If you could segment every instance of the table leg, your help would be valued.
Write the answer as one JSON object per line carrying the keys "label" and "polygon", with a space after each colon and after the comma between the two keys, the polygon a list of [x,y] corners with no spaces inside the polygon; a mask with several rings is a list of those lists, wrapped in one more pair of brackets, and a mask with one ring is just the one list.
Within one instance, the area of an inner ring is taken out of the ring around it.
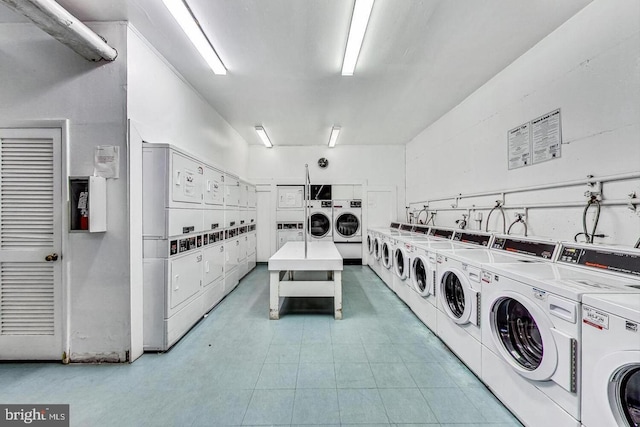
{"label": "table leg", "polygon": [[334,298],[335,320],[341,320],[343,315],[342,304],[342,284],[341,277],[342,271],[333,271],[334,289]]}
{"label": "table leg", "polygon": [[279,320],[279,295],[280,271],[271,271],[270,274],[270,307],[269,318],[272,320]]}

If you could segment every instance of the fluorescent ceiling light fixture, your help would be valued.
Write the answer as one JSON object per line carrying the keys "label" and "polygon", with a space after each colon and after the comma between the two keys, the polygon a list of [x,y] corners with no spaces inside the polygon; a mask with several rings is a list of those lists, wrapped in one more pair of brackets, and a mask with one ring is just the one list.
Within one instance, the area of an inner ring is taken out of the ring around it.
{"label": "fluorescent ceiling light fixture", "polygon": [[342,76],[351,76],[353,75],[360,52],[372,9],[374,0],[356,0],[354,7],[343,64],[342,71]]}
{"label": "fluorescent ceiling light fixture", "polygon": [[335,125],[332,129],[328,145],[331,149],[332,148],[334,147],[338,138],[341,128]]}
{"label": "fluorescent ceiling light fixture", "polygon": [[163,0],[165,5],[179,24],[192,43],[214,72],[216,75],[225,75],[227,71],[224,65],[213,48],[210,42],[202,30],[186,3],[182,0]]}
{"label": "fluorescent ceiling light fixture", "polygon": [[268,148],[272,148],[273,146],[265,130],[262,126],[256,126],[255,129],[258,135],[262,141],[264,145]]}

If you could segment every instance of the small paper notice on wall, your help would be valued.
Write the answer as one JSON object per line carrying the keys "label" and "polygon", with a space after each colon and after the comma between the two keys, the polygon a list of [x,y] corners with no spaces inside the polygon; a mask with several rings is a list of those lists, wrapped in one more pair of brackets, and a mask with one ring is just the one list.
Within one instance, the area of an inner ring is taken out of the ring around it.
{"label": "small paper notice on wall", "polygon": [[531,164],[531,147],[530,124],[529,122],[508,131],[508,169],[510,170],[526,166]]}
{"label": "small paper notice on wall", "polygon": [[558,109],[533,120],[532,121],[532,135],[533,163],[539,163],[561,157],[561,129],[560,110]]}
{"label": "small paper notice on wall", "polygon": [[100,145],[95,148],[94,163],[94,176],[97,176],[107,178],[119,178],[119,146],[112,146]]}

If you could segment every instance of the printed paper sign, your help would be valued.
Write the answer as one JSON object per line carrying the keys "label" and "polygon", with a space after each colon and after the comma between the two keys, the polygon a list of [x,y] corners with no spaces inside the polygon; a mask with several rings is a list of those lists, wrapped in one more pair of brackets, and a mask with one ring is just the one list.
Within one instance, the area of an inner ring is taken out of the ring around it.
{"label": "printed paper sign", "polygon": [[94,159],[94,176],[97,176],[107,178],[119,178],[119,147],[115,146],[110,146],[102,145],[95,148]]}
{"label": "printed paper sign", "polygon": [[531,121],[532,131],[531,129],[532,137],[533,163],[538,163],[561,157],[561,132],[560,109],[551,112],[536,119]]}
{"label": "printed paper sign", "polygon": [[510,170],[526,166],[531,163],[531,146],[530,123],[526,123],[513,129],[508,132],[508,163],[509,161],[508,169]]}

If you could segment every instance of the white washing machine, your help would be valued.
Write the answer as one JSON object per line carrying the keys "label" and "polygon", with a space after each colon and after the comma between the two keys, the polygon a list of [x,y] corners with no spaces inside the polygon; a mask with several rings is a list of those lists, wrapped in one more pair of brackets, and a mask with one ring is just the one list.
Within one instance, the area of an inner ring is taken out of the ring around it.
{"label": "white washing machine", "polygon": [[584,296],[582,314],[582,411],[581,422],[584,427],[617,426],[634,427],[640,426],[640,294],[633,295],[623,294],[594,294]]}
{"label": "white washing machine", "polygon": [[515,413],[526,426],[546,425],[580,427],[581,409],[580,405],[581,319],[583,297],[590,294],[639,294],[638,277],[632,277],[640,264],[640,251],[563,243],[560,248],[557,262],[563,265],[545,263],[529,264],[488,264],[483,271],[483,303],[481,308],[482,330],[482,379],[500,400]]}
{"label": "white washing machine", "polygon": [[491,243],[491,250],[482,245],[486,242],[475,235],[457,231],[453,241],[462,241],[478,244],[481,250],[475,249],[438,250],[437,258],[437,333],[440,338],[477,376],[481,377],[481,342],[482,338],[481,329],[487,325],[482,325],[480,309],[482,302],[482,289],[483,277],[481,272],[484,265],[489,263],[494,264],[526,262],[552,262],[559,243],[545,239],[517,238],[510,236],[495,236]]}
{"label": "white washing machine", "polygon": [[308,226],[307,233],[310,233],[312,240],[329,241],[333,241],[332,226],[332,213],[333,215],[332,202],[329,200],[311,200],[309,203],[309,216],[307,226]]}
{"label": "white washing machine", "polygon": [[[460,244],[449,240],[435,239],[430,240],[415,240],[409,244],[411,247],[408,255],[410,259],[409,288],[407,300],[407,304],[418,318],[435,334],[437,334],[437,314],[436,285],[437,281],[436,272],[436,267],[437,251],[442,250],[463,249],[474,250],[471,246]],[[484,248],[478,245],[478,249],[482,250]]]}
{"label": "white washing machine", "polygon": [[374,252],[374,246],[375,236],[376,232],[372,230],[368,230],[366,240],[366,249],[367,265],[372,269],[375,261]]}
{"label": "white washing machine", "polygon": [[453,235],[453,230],[446,229],[444,233],[431,236],[422,232],[415,232],[415,226],[407,224],[401,224],[398,232],[392,232],[393,267],[392,269],[394,274],[392,288],[401,300],[410,306],[409,300],[412,295],[410,275],[411,275],[411,251],[413,243],[437,241],[449,241]]}
{"label": "white washing machine", "polygon": [[333,232],[334,242],[350,242],[362,243],[362,204],[361,200],[333,200],[333,214],[334,228]]}
{"label": "white washing machine", "polygon": [[393,250],[394,252],[393,239],[390,237],[383,234],[381,235],[380,258],[380,277],[385,283],[389,288],[393,290],[393,279],[394,275],[393,270]]}

